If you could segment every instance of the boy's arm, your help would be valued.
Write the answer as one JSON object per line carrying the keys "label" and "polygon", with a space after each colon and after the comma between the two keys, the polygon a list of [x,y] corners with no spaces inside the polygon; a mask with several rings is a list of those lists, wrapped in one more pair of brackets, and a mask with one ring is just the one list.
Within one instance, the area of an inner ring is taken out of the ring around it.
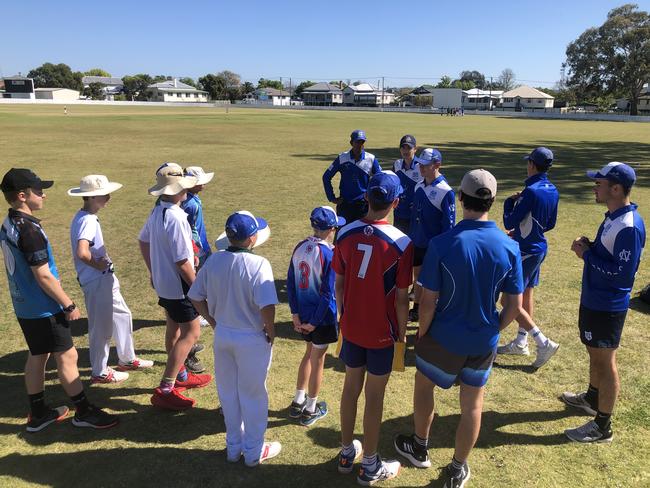
{"label": "boy's arm", "polygon": [[337,309],[338,314],[340,319],[343,310],[344,294],[344,275],[336,273],[335,282],[335,289]]}
{"label": "boy's arm", "polygon": [[335,292],[334,288],[335,280],[335,274],[331,267],[332,255],[332,251],[323,251],[321,246],[321,251],[324,259],[320,290],[319,291],[319,303],[313,315],[309,321],[309,325],[315,327],[321,326],[329,308]]}
{"label": "boy's arm", "polygon": [[419,318],[418,339],[424,336],[428,331],[434,318],[436,306],[439,296],[439,291],[433,291],[424,287],[423,286],[419,308]]}
{"label": "boy's arm", "polygon": [[104,271],[109,267],[110,261],[104,256],[99,257],[97,260],[94,259],[90,251],[90,246],[88,241],[84,239],[80,239],[77,243],[76,252],[76,256],[85,264],[100,271]]}
{"label": "boy's arm", "polygon": [[194,307],[199,314],[206,319],[213,329],[215,328],[216,324],[214,318],[210,316],[207,303],[207,300],[197,301],[191,298],[190,299]]}
{"label": "boy's arm", "polygon": [[398,326],[398,338],[400,342],[405,342],[406,331],[408,319],[409,305],[408,288],[398,288],[396,291],[396,310]]}
{"label": "boy's arm", "polygon": [[150,246],[149,242],[144,242],[140,240],[139,241],[138,240],[139,244],[140,251],[146,266],[151,276],[151,269],[150,250]]}
{"label": "boy's arm", "polygon": [[[32,266],[30,267],[34,277],[40,288],[63,308],[68,307],[74,303],[64,291],[60,282],[50,271],[48,263],[46,263],[36,266]],[[72,311],[64,313],[67,320],[76,320],[80,318],[80,311],[75,307]]]}
{"label": "boy's arm", "polygon": [[189,286],[193,283],[195,279],[195,269],[193,264],[189,259],[185,259],[175,263],[179,271],[181,277]]}
{"label": "boy's arm", "polygon": [[449,230],[454,227],[456,219],[455,212],[455,194],[453,190],[447,192],[443,201],[443,218],[441,224],[442,233]]}
{"label": "boy's arm", "polygon": [[335,197],[335,196],[331,181],[333,177],[339,170],[339,160],[338,156],[333,162],[326,170],[323,175],[322,179],[325,192],[328,201],[335,203],[339,203],[338,202],[340,198]]}
{"label": "boy's arm", "polygon": [[264,330],[267,337],[268,342],[273,345],[275,337],[275,326],[274,322],[275,316],[275,305],[272,305],[263,306],[260,310],[261,315],[264,326]]}
{"label": "boy's arm", "polygon": [[532,209],[533,195],[529,189],[526,189],[519,194],[515,194],[504,201],[504,210],[503,219],[504,227],[508,230],[514,229]]}

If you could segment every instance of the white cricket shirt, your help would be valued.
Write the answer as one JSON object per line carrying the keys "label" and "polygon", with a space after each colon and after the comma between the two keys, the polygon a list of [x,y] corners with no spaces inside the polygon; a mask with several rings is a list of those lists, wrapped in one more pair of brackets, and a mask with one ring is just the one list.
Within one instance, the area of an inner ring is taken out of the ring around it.
{"label": "white cricket shirt", "polygon": [[107,256],[107,252],[104,244],[102,230],[97,216],[82,209],[77,212],[73,218],[70,229],[70,239],[74,264],[78,279],[82,286],[102,276],[103,272],[88,265],[77,257],[77,245],[80,240],[85,240],[89,242],[89,248],[92,258],[95,260],[103,256]]}

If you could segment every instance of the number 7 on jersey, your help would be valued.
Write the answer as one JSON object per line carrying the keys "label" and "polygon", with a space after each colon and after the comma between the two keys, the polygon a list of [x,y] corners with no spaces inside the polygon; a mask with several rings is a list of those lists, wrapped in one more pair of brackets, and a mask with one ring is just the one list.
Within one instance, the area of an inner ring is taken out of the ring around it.
{"label": "number 7 on jersey", "polygon": [[358,273],[358,278],[364,279],[366,274],[373,250],[373,246],[371,245],[359,243],[357,246],[357,250],[363,252],[363,256],[360,267]]}

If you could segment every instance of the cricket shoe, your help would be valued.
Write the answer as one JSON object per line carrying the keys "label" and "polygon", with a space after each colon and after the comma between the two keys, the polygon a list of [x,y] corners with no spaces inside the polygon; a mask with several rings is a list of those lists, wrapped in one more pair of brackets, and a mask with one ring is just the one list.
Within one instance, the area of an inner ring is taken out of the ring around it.
{"label": "cricket shoe", "polygon": [[150,400],[152,404],[157,407],[169,410],[175,410],[179,411],[191,408],[196,404],[196,400],[185,396],[181,392],[181,390],[175,388],[170,391],[170,393],[163,393],[160,388],[156,388]]}
{"label": "cricket shoe", "polygon": [[518,345],[515,340],[514,340],[503,346],[498,346],[497,350],[497,354],[510,355],[522,355],[529,356],[530,352],[527,344],[523,346]]}
{"label": "cricket shoe", "polygon": [[572,441],[583,443],[610,443],[613,439],[613,432],[609,427],[605,430],[601,429],[594,420],[590,420],[589,422],[577,428],[565,430],[565,435]]}
{"label": "cricket shoe", "polygon": [[33,417],[31,413],[28,416],[27,426],[26,428],[27,432],[37,432],[42,430],[53,423],[63,421],[68,414],[69,410],[67,406],[60,406],[55,408],[48,408],[47,412],[41,417]]}
{"label": "cricket shoe", "polygon": [[321,419],[328,415],[328,408],[326,402],[318,402],[315,407],[314,412],[310,412],[305,409],[303,410],[302,415],[300,419],[300,425],[307,427],[312,425]]}
{"label": "cricket shoe", "polygon": [[537,369],[545,365],[558,350],[560,345],[548,339],[545,345],[540,347],[539,345],[537,348],[537,355],[535,360],[532,366]]}
{"label": "cricket shoe", "polygon": [[298,403],[294,401],[293,400],[289,408],[289,417],[295,419],[301,418],[304,409],[306,405],[306,398],[302,403]]}
{"label": "cricket shoe", "polygon": [[586,399],[587,392],[578,393],[565,392],[559,397],[563,402],[568,405],[582,410],[589,415],[594,416],[597,414],[596,410]]}
{"label": "cricket shoe", "polygon": [[90,381],[94,384],[108,384],[119,383],[129,378],[129,373],[125,372],[117,371],[109,367],[106,373],[98,376],[92,376]]}
{"label": "cricket shoe", "polygon": [[419,468],[429,468],[431,465],[428,455],[427,449],[416,442],[414,436],[398,435],[394,438],[394,446],[398,453],[410,461],[415,466]]}
{"label": "cricket shoe", "polygon": [[196,356],[192,355],[188,356],[184,363],[187,370],[192,372],[196,374],[203,373],[206,369],[200,360]]}
{"label": "cricket shoe", "polygon": [[183,387],[188,389],[195,388],[199,388],[207,386],[212,380],[212,376],[208,374],[196,374],[190,371],[187,371],[187,380],[183,381],[176,380],[175,385],[178,387]]}
{"label": "cricket shoe", "polygon": [[280,452],[282,447],[279,442],[265,442],[262,447],[262,451],[259,459],[255,460],[251,462],[245,461],[246,466],[251,467],[255,467],[271,458],[276,457]]}
{"label": "cricket shoe", "polygon": [[338,471],[344,474],[348,474],[352,472],[354,463],[360,459],[363,452],[362,445],[360,441],[355,438],[352,443],[353,452],[348,455],[344,454],[343,450],[340,451],[338,459]]}
{"label": "cricket shoe", "polygon": [[76,427],[84,428],[105,429],[115,426],[119,423],[119,418],[115,415],[111,415],[91,404],[87,410],[84,413],[76,412],[72,420],[72,424]]}
{"label": "cricket shoe", "polygon": [[377,483],[395,478],[398,475],[401,465],[398,461],[393,460],[389,461],[382,461],[377,453],[377,459],[375,471],[371,471],[362,466],[360,469],[357,480],[360,485],[367,486],[371,486]]}
{"label": "cricket shoe", "polygon": [[197,343],[193,345],[188,354],[188,356],[194,356],[199,353],[203,351],[205,347],[204,346],[203,344]]}
{"label": "cricket shoe", "polygon": [[136,358],[128,362],[124,362],[118,361],[118,365],[115,369],[118,371],[130,371],[146,369],[153,367],[154,363],[152,360],[148,360],[136,357]]}
{"label": "cricket shoe", "polygon": [[469,479],[470,479],[471,473],[469,466],[466,462],[458,473],[454,474],[451,464],[446,467],[444,475],[445,477],[445,483],[442,488],[463,488],[466,484]]}

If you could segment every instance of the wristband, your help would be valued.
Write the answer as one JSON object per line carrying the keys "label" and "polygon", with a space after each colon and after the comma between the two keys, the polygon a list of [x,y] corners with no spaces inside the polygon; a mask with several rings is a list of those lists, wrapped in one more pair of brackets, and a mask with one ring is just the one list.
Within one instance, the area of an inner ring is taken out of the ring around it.
{"label": "wristband", "polygon": [[63,308],[63,311],[66,313],[70,313],[76,309],[76,305],[73,301],[69,306]]}

